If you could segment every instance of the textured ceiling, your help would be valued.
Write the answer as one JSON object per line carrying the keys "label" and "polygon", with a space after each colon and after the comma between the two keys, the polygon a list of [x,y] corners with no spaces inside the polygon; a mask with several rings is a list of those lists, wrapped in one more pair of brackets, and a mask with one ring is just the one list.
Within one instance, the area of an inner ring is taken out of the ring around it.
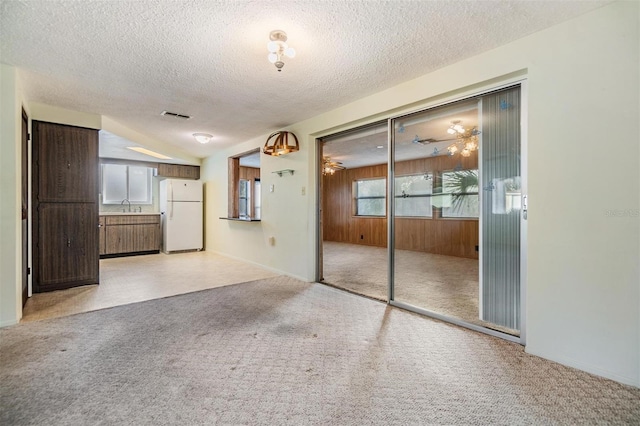
{"label": "textured ceiling", "polygon": [[[144,134],[180,147],[196,157],[205,157],[220,149],[286,126],[553,25],[603,5],[610,1],[345,1],[209,1],[16,1],[0,0],[0,61],[20,68],[27,100],[107,116]],[[287,60],[280,74],[266,59],[268,35],[273,28],[287,31],[290,45],[297,50],[297,57]],[[214,134],[214,141],[203,146],[190,137],[194,131]],[[186,121],[159,115],[164,110],[190,115],[194,118]]]}

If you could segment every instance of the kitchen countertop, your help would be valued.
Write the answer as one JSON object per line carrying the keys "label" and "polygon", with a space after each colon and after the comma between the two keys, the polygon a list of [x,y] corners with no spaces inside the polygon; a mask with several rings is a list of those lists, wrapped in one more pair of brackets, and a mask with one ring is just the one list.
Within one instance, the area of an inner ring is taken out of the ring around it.
{"label": "kitchen countertop", "polygon": [[99,216],[116,215],[122,216],[133,215],[160,215],[160,213],[158,212],[99,212]]}

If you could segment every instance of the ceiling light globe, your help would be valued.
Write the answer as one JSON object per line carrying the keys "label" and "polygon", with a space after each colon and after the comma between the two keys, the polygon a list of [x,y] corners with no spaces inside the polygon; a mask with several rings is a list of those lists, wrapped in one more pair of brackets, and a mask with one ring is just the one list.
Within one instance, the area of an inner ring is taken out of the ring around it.
{"label": "ceiling light globe", "polygon": [[296,54],[295,48],[289,47],[284,50],[284,54],[290,58],[294,58]]}
{"label": "ceiling light globe", "polygon": [[270,63],[275,63],[278,59],[278,57],[276,53],[271,53],[268,55],[268,59]]}
{"label": "ceiling light globe", "polygon": [[211,140],[212,136],[212,135],[204,133],[194,133],[193,136],[199,143],[204,144],[208,143]]}
{"label": "ceiling light globe", "polygon": [[268,51],[274,53],[278,51],[280,47],[279,43],[275,41],[269,41],[267,45]]}

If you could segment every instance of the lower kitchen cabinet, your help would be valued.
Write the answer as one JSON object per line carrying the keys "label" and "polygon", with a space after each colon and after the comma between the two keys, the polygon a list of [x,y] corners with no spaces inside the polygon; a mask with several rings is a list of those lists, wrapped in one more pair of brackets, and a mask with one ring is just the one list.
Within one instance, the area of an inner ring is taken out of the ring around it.
{"label": "lower kitchen cabinet", "polygon": [[161,243],[160,222],[160,215],[145,215],[137,214],[135,215],[124,215],[100,216],[104,221],[104,236],[104,244],[101,248],[101,255],[110,255],[140,253],[159,252]]}

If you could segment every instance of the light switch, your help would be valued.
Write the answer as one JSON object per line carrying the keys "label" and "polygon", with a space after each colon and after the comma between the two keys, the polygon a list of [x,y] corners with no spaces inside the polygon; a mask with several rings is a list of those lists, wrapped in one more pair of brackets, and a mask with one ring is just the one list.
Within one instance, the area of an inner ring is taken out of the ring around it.
{"label": "light switch", "polygon": [[306,188],[304,185],[301,190],[301,195],[304,195],[302,196],[306,195]]}
{"label": "light switch", "polygon": [[274,184],[271,184],[269,187],[269,192],[273,193],[274,191]]}

